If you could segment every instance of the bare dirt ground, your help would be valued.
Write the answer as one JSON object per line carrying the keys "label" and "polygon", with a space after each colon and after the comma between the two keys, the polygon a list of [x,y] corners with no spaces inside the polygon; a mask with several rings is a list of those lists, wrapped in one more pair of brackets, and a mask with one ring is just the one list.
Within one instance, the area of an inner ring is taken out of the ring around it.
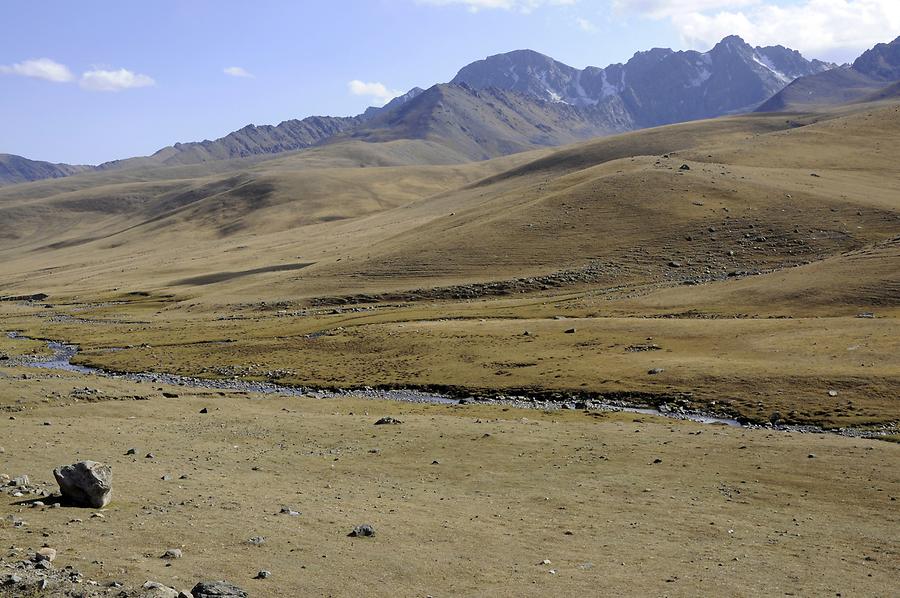
{"label": "bare dirt ground", "polygon": [[[629,414],[533,411],[483,406],[414,405],[377,401],[246,396],[165,388],[179,397],[164,399],[158,387],[72,374],[6,368],[0,381],[4,472],[52,488],[52,467],[87,457],[113,465],[115,498],[100,519],[81,509],[34,509],[5,494],[0,502],[0,518],[21,517],[24,528],[0,527],[7,558],[25,558],[44,544],[59,551],[54,566],[73,565],[89,579],[139,586],[149,579],[188,590],[199,578],[225,578],[257,596],[310,595],[456,596],[589,595],[893,595],[900,572],[897,498],[900,494],[900,445],[880,441],[704,425]],[[354,525],[373,524],[374,538],[347,538]],[[184,557],[172,561],[160,558],[168,548],[181,548]],[[397,417],[403,424],[374,426],[383,415]],[[262,568],[273,572],[269,580],[252,579]],[[279,514],[284,505],[302,514]]]}

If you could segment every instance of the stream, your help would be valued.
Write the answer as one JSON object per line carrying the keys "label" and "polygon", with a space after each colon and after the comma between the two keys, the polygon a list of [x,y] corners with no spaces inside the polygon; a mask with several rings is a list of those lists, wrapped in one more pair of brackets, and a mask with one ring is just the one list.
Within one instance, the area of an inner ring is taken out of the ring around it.
{"label": "stream", "polygon": [[[1,363],[6,366],[21,366],[64,371],[143,383],[162,384],[192,388],[292,396],[309,396],[322,399],[349,397],[382,400],[389,400],[413,403],[457,405],[462,404],[498,404],[535,409],[573,409],[572,403],[563,401],[535,400],[524,397],[500,397],[493,399],[462,399],[411,389],[375,389],[371,388],[333,391],[283,385],[274,383],[237,380],[221,380],[191,377],[165,373],[146,372],[138,373],[122,373],[71,363],[79,350],[78,346],[54,341],[42,341],[47,343],[51,356],[28,356],[11,359]],[[599,410],[625,412],[699,422],[706,424],[716,424],[740,427],[738,420],[701,413],[663,410],[590,400],[589,408]],[[16,332],[8,332],[7,336],[12,339],[24,340],[40,340],[23,336]]]}

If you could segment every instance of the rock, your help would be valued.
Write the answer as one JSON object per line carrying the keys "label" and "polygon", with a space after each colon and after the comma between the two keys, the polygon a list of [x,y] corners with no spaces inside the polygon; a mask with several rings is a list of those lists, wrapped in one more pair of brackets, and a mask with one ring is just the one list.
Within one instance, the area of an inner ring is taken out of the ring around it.
{"label": "rock", "polygon": [[168,392],[163,392],[162,395],[165,398],[177,398],[180,396],[176,393]]}
{"label": "rock", "polygon": [[158,582],[148,581],[141,587],[145,592],[143,595],[149,598],[178,598],[178,592],[174,589]]}
{"label": "rock", "polygon": [[178,559],[182,558],[183,554],[181,549],[174,548],[172,549],[167,549],[161,558],[171,560]]}
{"label": "rock", "polygon": [[775,424],[776,424],[783,419],[782,414],[779,412],[775,411],[770,414],[769,419],[770,423]]}
{"label": "rock", "polygon": [[654,368],[647,371],[648,375],[657,375],[665,371],[663,368]]}
{"label": "rock", "polygon": [[810,459],[812,459],[816,458],[816,455],[812,453],[811,453],[806,456]]}
{"label": "rock", "polygon": [[285,514],[291,516],[299,516],[301,513],[287,506],[282,506],[280,512],[280,514]]}
{"label": "rock", "polygon": [[126,456],[131,455],[135,455],[137,451],[137,449],[135,448],[128,448],[125,454]]}
{"label": "rock", "polygon": [[682,164],[679,168],[679,170],[686,171],[691,169],[689,165],[685,164]]}
{"label": "rock", "polygon": [[26,475],[22,475],[12,479],[9,483],[9,485],[19,487],[27,487],[29,484],[29,477]]}
{"label": "rock", "polygon": [[367,524],[363,524],[355,527],[348,535],[350,537],[373,537],[375,534],[375,530],[371,525]]}
{"label": "rock", "polygon": [[208,408],[204,407],[198,412],[201,414],[205,414],[209,413]]}
{"label": "rock", "polygon": [[668,264],[669,267],[674,268],[680,268],[682,267],[682,263],[677,261],[670,261]]}
{"label": "rock", "polygon": [[177,598],[194,598],[193,594],[190,592],[185,590],[181,590],[178,594]]}
{"label": "rock", "polygon": [[267,570],[260,570],[255,577],[255,579],[266,579],[270,577],[271,576],[271,572]]}
{"label": "rock", "polygon": [[37,561],[47,561],[51,562],[56,559],[57,552],[54,548],[45,547],[38,550],[35,555],[34,560]]}
{"label": "rock", "polygon": [[577,329],[575,328],[570,328],[563,331],[567,334],[572,334],[576,333]]}
{"label": "rock", "polygon": [[392,417],[383,417],[375,422],[375,425],[393,425],[402,424],[402,421],[399,420]]}
{"label": "rock", "polygon": [[216,598],[223,597],[244,598],[248,598],[248,593],[240,588],[225,581],[208,581],[197,583],[191,591],[194,598]]}
{"label": "rock", "polygon": [[75,464],[56,468],[53,472],[63,496],[75,506],[94,508],[101,508],[107,505],[111,498],[111,468],[107,465],[92,461],[82,461]]}
{"label": "rock", "polygon": [[829,389],[828,394],[830,397],[834,397],[838,396],[838,392],[834,390],[830,390]]}
{"label": "rock", "polygon": [[266,542],[266,538],[261,536],[255,536],[248,539],[247,543],[252,545],[259,546],[265,543]]}
{"label": "rock", "polygon": [[145,454],[145,458],[150,459],[154,459],[155,457],[155,456],[152,452]]}
{"label": "rock", "polygon": [[875,314],[871,312],[861,312],[855,317],[860,318],[870,319],[875,318]]}

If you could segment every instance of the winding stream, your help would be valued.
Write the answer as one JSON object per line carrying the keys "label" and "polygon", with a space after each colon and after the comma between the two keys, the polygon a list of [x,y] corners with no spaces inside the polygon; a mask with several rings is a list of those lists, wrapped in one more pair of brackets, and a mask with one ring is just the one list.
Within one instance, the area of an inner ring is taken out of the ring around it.
{"label": "winding stream", "polygon": [[[399,401],[411,403],[442,404],[456,405],[466,403],[501,404],[517,407],[548,409],[571,408],[571,403],[552,401],[535,401],[516,398],[479,399],[471,398],[462,400],[438,394],[409,389],[386,390],[369,388],[358,390],[324,391],[310,388],[281,385],[273,383],[236,380],[222,380],[199,378],[166,373],[120,373],[98,368],[73,364],[71,360],[78,354],[78,346],[54,341],[46,341],[52,356],[29,356],[12,359],[2,363],[7,366],[21,366],[64,371],[143,383],[152,383],[194,388],[282,395],[287,396],[311,396],[317,398],[334,398],[349,397]],[[699,413],[662,411],[657,409],[616,404],[593,400],[589,402],[591,409],[625,412],[699,422],[741,427],[737,420]],[[12,339],[24,340],[41,340],[23,336],[16,332],[8,332],[7,336]]]}

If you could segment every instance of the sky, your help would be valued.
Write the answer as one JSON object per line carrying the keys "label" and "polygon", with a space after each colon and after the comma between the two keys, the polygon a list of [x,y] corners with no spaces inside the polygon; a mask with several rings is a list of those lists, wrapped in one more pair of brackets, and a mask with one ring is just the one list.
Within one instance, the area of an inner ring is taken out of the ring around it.
{"label": "sky", "polygon": [[411,89],[449,81],[462,66],[490,55],[523,48],[531,48],[578,68],[627,61],[635,52],[655,47],[707,50],[725,35],[738,34],[753,45],[781,44],[801,51],[808,57],[847,63],[875,43],[888,42],[900,35],[900,0],[252,0],[91,0],[4,0],[0,34],[0,152],[55,162],[89,164],[151,153],[173,143],[217,138],[248,124],[270,124],[311,115],[353,115]]}

